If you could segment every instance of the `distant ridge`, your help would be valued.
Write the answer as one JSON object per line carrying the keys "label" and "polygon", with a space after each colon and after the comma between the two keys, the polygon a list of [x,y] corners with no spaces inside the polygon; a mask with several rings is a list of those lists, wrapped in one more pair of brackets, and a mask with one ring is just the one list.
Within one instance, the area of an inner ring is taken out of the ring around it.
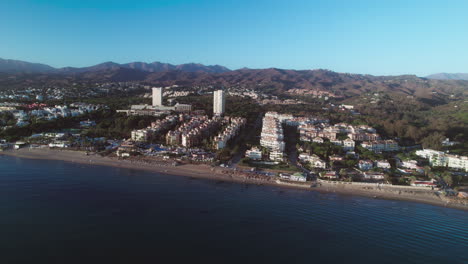
{"label": "distant ridge", "polygon": [[250,69],[244,68],[232,71],[220,65],[208,66],[192,63],[178,65],[156,62],[151,63],[137,62],[122,64],[107,62],[88,67],[78,68],[69,67],[56,69],[46,65],[15,61],[8,61],[2,60],[4,68],[11,72],[0,72],[0,87],[22,87],[35,83],[44,86],[61,86],[68,83],[83,82],[97,83],[108,82],[143,82],[149,85],[160,86],[168,86],[172,85],[187,86],[245,87],[251,89],[258,89],[272,93],[303,96],[310,94],[316,95],[321,94],[339,97],[350,97],[365,93],[386,92],[397,93],[404,96],[423,98],[433,101],[435,96],[459,93],[468,94],[468,80],[442,79],[444,80],[421,78],[415,75],[379,76],[333,72],[329,70],[294,70],[273,68],[259,69]]}
{"label": "distant ridge", "polygon": [[425,77],[429,79],[444,80],[468,80],[468,73],[438,73],[436,74],[432,74]]}
{"label": "distant ridge", "polygon": [[17,60],[0,59],[0,72],[13,73],[81,73],[93,71],[112,70],[123,68],[131,69],[148,72],[160,72],[171,71],[194,72],[221,73],[230,71],[230,69],[220,65],[206,65],[194,63],[191,63],[176,65],[158,62],[147,63],[143,62],[135,62],[120,64],[113,62],[107,62],[87,67],[73,67],[55,68],[48,65],[37,63],[33,63]]}
{"label": "distant ridge", "polygon": [[34,63],[16,60],[4,59],[0,58],[0,72],[14,73],[18,72],[29,73],[35,73],[39,72],[43,73],[52,72],[56,69],[48,65],[38,63]]}

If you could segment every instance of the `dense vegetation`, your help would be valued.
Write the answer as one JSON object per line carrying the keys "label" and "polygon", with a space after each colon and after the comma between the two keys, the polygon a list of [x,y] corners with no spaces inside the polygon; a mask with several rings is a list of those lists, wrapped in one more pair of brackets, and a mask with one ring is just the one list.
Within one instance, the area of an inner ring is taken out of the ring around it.
{"label": "dense vegetation", "polygon": [[79,122],[88,119],[96,121],[97,126],[92,128],[87,129],[84,133],[86,136],[93,137],[122,138],[129,138],[132,130],[146,127],[157,118],[153,117],[145,116],[132,116],[128,117],[124,114],[118,114],[111,110],[101,110],[76,117],[59,118],[51,121],[33,119],[29,125],[22,127],[16,127],[16,126],[0,131],[0,138],[10,141],[14,141],[24,137],[30,136],[35,133],[50,132],[59,132],[65,129],[75,128],[79,128]]}

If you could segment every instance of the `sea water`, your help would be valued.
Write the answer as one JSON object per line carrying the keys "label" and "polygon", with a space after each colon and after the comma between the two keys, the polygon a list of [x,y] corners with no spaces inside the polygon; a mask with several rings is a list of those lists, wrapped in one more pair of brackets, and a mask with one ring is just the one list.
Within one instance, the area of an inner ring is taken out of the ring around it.
{"label": "sea water", "polygon": [[34,160],[0,156],[0,263],[234,263],[468,263],[468,212],[459,210],[410,202],[384,200],[267,186],[260,186],[174,176],[135,170],[77,164],[59,161]]}

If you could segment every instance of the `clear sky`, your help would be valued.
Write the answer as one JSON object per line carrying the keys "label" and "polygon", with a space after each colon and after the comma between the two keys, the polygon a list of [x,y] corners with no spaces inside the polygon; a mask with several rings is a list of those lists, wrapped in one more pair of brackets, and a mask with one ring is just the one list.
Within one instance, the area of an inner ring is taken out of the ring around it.
{"label": "clear sky", "polygon": [[468,1],[434,0],[330,0],[326,1],[266,0],[150,0],[0,0],[0,58],[14,59],[45,63],[55,67],[72,66],[81,67],[108,61],[123,63],[135,61],[153,62],[158,61],[176,64],[191,62],[223,65],[233,69],[244,67],[257,68],[315,69],[320,68],[343,72],[389,75],[409,73],[421,76],[439,72],[468,72]]}

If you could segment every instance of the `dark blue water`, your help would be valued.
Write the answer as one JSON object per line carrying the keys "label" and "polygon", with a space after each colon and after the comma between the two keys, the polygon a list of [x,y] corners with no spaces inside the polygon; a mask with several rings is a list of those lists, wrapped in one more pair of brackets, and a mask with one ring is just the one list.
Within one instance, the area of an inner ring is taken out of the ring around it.
{"label": "dark blue water", "polygon": [[232,263],[462,263],[468,263],[468,212],[408,202],[378,200],[264,186],[256,186],[194,179],[123,169],[82,165],[53,161],[31,160],[0,156],[0,263]]}

